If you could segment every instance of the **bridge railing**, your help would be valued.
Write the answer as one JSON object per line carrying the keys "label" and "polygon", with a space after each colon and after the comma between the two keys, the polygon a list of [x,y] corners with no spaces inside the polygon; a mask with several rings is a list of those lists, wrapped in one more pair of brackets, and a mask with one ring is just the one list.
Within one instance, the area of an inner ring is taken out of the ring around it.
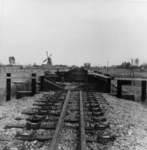
{"label": "bridge railing", "polygon": [[116,88],[117,90],[116,96],[119,98],[130,99],[130,97],[133,101],[135,99],[134,95],[130,94],[129,93],[124,95],[122,94],[123,92],[122,86],[125,85],[132,85],[132,82],[138,81],[141,82],[141,101],[143,102],[145,101],[147,97],[146,92],[147,88],[146,90],[147,79],[139,78],[116,78],[109,76],[111,75],[105,74],[101,74],[101,71],[100,73],[96,72],[94,73],[88,73],[88,81],[92,83],[94,83],[98,85],[103,85],[103,87],[100,92],[112,93],[111,92],[111,86],[112,86],[111,82],[112,80],[116,80],[117,82]]}
{"label": "bridge railing", "polygon": [[63,90],[64,88],[63,87],[59,85],[54,81],[48,77],[45,76],[41,76],[41,91],[45,91],[54,90]]}
{"label": "bridge railing", "polygon": [[96,84],[99,88],[100,86],[100,92],[109,93],[111,92],[111,77],[106,76],[101,74],[95,73],[88,73],[88,82]]}

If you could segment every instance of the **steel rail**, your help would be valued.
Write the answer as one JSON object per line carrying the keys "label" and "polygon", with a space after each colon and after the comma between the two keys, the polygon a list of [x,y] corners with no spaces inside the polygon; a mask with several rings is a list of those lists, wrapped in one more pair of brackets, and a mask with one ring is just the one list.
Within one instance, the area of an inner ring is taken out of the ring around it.
{"label": "steel rail", "polygon": [[83,106],[82,92],[80,90],[80,150],[86,150],[86,142],[85,129],[84,115]]}
{"label": "steel rail", "polygon": [[49,147],[49,150],[57,150],[58,148],[58,143],[60,135],[59,135],[63,125],[64,121],[67,108],[67,107],[69,100],[70,94],[70,90],[69,90],[66,97],[64,104],[62,108],[62,113],[61,111],[60,117],[57,124],[53,138]]}

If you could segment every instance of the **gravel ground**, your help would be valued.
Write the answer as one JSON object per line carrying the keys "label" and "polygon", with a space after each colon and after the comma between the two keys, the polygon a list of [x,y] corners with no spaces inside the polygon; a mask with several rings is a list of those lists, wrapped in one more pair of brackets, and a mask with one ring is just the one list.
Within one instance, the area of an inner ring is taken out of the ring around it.
{"label": "gravel ground", "polygon": [[25,97],[21,99],[13,99],[9,101],[4,103],[4,104],[0,106],[0,130],[4,128],[6,124],[10,123],[13,124],[11,123],[16,123],[19,122],[15,120],[16,117],[20,117],[25,118],[25,115],[23,115],[20,113],[24,110],[28,110],[31,107],[34,102],[35,101],[41,97],[42,95],[43,94],[38,94],[33,97]]}
{"label": "gravel ground", "polygon": [[[103,109],[105,112],[106,110],[105,115],[107,119],[110,123],[110,127],[116,137],[116,141],[110,146],[106,148],[106,147],[103,149],[112,150],[147,150],[147,108],[141,104],[136,103],[136,102],[124,100],[122,99],[118,99],[115,97],[105,94],[103,94],[106,100],[109,104],[110,105],[104,104],[102,104]],[[14,123],[24,124],[26,116],[21,114],[22,111],[25,110],[29,109],[35,101],[41,97],[42,97],[42,94],[38,94],[33,97],[26,97],[18,100],[14,99],[10,100],[11,101],[7,102],[0,106],[0,148],[1,150],[4,145],[16,145],[14,144],[18,142],[14,140],[14,137],[18,129],[4,129],[5,125]],[[24,118],[24,120],[20,121],[16,121],[15,118],[18,117]],[[67,143],[65,142],[65,145],[59,145],[59,149],[63,149],[63,147],[67,144],[68,144],[68,140]],[[72,146],[71,144],[69,147],[78,147],[78,145],[74,145],[74,141]],[[43,149],[46,150],[45,146]],[[10,148],[13,149],[13,146]],[[13,140],[13,144],[11,143]]]}
{"label": "gravel ground", "polygon": [[147,150],[147,108],[146,108],[141,104],[131,101],[129,101],[121,99],[116,99],[118,98],[111,96],[106,95],[108,94],[103,94],[107,101],[110,105],[105,107],[109,107],[109,109],[110,110],[106,111],[106,116],[108,120],[111,124],[111,128],[114,133],[116,136],[116,140],[110,150]]}
{"label": "gravel ground", "polygon": [[[16,128],[8,129],[4,129],[5,126],[9,124],[20,124],[22,125],[26,123],[26,118],[29,116],[23,115],[21,113],[22,111],[27,110],[31,108],[33,103],[37,100],[43,96],[43,92],[42,94],[36,94],[35,96],[31,97],[25,97],[21,99],[12,99],[9,101],[2,104],[4,105],[0,105],[0,150],[5,150],[3,149],[12,150],[19,150],[16,147],[18,144],[18,140],[15,140],[15,136],[18,131],[20,131],[20,133],[22,129],[14,129]],[[16,120],[14,119],[18,117],[23,118],[25,118],[22,120]],[[22,143],[20,142],[19,142],[20,145]]]}

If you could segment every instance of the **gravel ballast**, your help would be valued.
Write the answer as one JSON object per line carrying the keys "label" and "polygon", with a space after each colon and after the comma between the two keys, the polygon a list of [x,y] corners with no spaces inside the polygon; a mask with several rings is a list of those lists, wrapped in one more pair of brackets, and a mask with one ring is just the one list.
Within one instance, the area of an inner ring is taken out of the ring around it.
{"label": "gravel ballast", "polygon": [[[0,105],[0,150],[8,149],[9,150],[14,150],[12,149],[18,150],[18,148],[21,142],[18,143],[18,140],[16,140],[15,136],[17,132],[23,130],[21,129],[12,128],[10,129],[4,129],[6,125],[15,124],[21,125],[25,125],[26,123],[26,119],[28,116],[21,114],[22,111],[27,110],[31,108],[34,102],[42,97],[43,93],[41,94],[37,94],[32,97],[25,97],[21,99],[16,99],[12,98],[11,100],[4,103],[2,104],[4,105]],[[22,118],[22,120],[17,120],[14,118]]]}
{"label": "gravel ballast", "polygon": [[103,94],[109,104],[110,105],[105,107],[109,107],[108,110],[105,115],[106,115],[108,121],[110,122],[111,126],[110,126],[112,131],[113,131],[116,136],[116,141],[114,141],[114,145],[109,149],[112,150],[147,150],[147,108],[146,108],[141,104],[132,101],[128,101],[123,99],[119,99],[115,97],[107,95],[108,94]]}
{"label": "gravel ballast", "polygon": [[[141,104],[131,101],[116,98],[107,94],[103,94],[104,97],[108,103],[109,104],[102,104],[107,120],[110,124],[111,131],[116,137],[116,141],[115,139],[114,144],[109,145],[109,148],[104,147],[108,150],[147,150],[147,108]],[[17,150],[16,145],[17,141],[15,139],[16,132],[22,129],[4,129],[5,125],[10,124],[25,124],[26,122],[25,118],[28,117],[26,116],[21,114],[22,111],[31,108],[33,103],[37,100],[42,97],[43,94],[38,94],[33,97],[26,97],[18,100],[14,99],[13,99],[8,102],[7,102],[0,106],[0,149],[1,149],[6,145]],[[19,121],[15,120],[16,117],[20,117],[25,119]],[[62,146],[60,142],[60,147],[64,147],[65,145]],[[97,93],[95,93],[96,97]]]}

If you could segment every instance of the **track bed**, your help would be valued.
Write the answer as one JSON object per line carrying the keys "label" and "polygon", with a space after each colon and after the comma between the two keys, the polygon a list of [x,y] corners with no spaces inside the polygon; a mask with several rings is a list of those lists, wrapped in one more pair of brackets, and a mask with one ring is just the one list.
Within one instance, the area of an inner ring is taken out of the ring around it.
{"label": "track bed", "polygon": [[[26,121],[22,122],[23,118],[18,118],[21,123],[17,124],[10,124],[5,127],[6,131],[12,129],[16,131],[15,137],[11,143],[10,147],[12,147],[18,150],[53,150],[57,149],[62,150],[92,150],[108,148],[113,142],[115,138],[110,128],[109,123],[105,118],[105,114],[106,110],[103,106],[109,105],[105,100],[101,93],[97,94],[97,96],[92,92],[70,91],[58,91],[51,95],[47,93],[44,93],[41,98],[34,103],[32,108],[27,111],[21,112],[25,116],[25,120]],[[5,144],[3,144],[3,149],[5,148]]]}

